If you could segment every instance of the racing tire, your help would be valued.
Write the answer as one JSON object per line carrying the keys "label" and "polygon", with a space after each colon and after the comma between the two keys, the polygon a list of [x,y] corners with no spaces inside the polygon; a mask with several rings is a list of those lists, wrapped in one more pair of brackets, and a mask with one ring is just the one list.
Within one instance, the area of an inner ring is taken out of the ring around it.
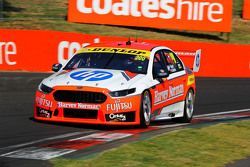
{"label": "racing tire", "polygon": [[186,95],[185,99],[184,110],[183,117],[177,118],[174,119],[174,121],[182,123],[190,123],[193,117],[194,109],[194,105],[195,97],[193,91],[194,90],[189,89]]}
{"label": "racing tire", "polygon": [[147,128],[149,126],[151,117],[151,102],[150,93],[148,91],[144,91],[142,95],[140,109],[140,127],[143,128]]}

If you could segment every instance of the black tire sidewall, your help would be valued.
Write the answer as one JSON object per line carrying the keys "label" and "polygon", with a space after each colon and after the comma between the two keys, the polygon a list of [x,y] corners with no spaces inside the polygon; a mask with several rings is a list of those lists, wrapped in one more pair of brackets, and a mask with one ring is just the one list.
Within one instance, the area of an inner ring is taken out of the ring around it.
{"label": "black tire sidewall", "polygon": [[193,111],[191,117],[188,117],[187,111],[186,108],[187,103],[186,105],[186,100],[190,92],[192,94],[193,102],[194,104],[194,94],[192,90],[190,89],[189,89],[186,95],[185,100],[184,111],[183,122],[189,123],[189,121],[190,123],[193,117]]}
{"label": "black tire sidewall", "polygon": [[[145,94],[146,93],[148,93],[149,98],[150,97],[150,93],[148,91],[144,91],[142,94],[141,98],[140,107],[140,127],[145,128],[147,128],[148,127],[150,123],[147,125],[146,122],[144,115],[143,106],[143,102]],[[150,105],[152,105],[151,98],[150,100]],[[152,109],[152,106],[151,107]]]}
{"label": "black tire sidewall", "polygon": [[186,109],[186,104],[187,106],[186,102],[186,99],[190,91],[192,93],[193,99],[193,104],[195,99],[194,98],[194,93],[192,89],[189,89],[185,97],[184,102],[183,117],[173,118],[172,120],[178,123],[190,123],[193,117],[193,112],[190,118],[188,117]]}

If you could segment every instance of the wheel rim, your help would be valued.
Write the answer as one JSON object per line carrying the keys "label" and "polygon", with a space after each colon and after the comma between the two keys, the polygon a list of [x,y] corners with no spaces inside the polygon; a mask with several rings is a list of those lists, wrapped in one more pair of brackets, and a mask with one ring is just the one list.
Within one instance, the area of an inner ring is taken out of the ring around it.
{"label": "wheel rim", "polygon": [[150,98],[148,92],[145,92],[143,98],[143,112],[144,118],[146,125],[149,125],[150,123],[151,109],[151,103]]}
{"label": "wheel rim", "polygon": [[194,100],[193,93],[190,91],[189,91],[187,96],[186,99],[186,113],[189,119],[190,118],[191,118],[193,114],[194,108]]}

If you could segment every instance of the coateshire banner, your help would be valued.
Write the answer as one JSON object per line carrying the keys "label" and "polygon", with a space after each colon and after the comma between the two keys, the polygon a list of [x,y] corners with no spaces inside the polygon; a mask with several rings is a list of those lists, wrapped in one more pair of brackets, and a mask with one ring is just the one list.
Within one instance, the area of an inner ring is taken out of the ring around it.
{"label": "coateshire banner", "polygon": [[211,31],[226,32],[231,32],[232,10],[232,0],[69,0],[68,17],[68,21],[72,22],[76,22],[100,24],[105,24],[127,26],[162,28],[172,29],[189,30]]}

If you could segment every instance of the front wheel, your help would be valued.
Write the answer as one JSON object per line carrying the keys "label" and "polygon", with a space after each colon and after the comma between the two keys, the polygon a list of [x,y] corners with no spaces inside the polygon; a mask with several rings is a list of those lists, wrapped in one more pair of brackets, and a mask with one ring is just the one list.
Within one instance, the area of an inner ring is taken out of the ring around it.
{"label": "front wheel", "polygon": [[189,89],[186,95],[184,109],[183,117],[174,119],[175,121],[185,123],[190,123],[192,119],[194,110],[194,100],[195,100],[193,91],[190,89]]}
{"label": "front wheel", "polygon": [[146,92],[143,92],[141,101],[140,116],[140,127],[141,127],[145,128],[149,126],[150,122],[151,114],[151,102],[150,95],[148,91],[144,91]]}

